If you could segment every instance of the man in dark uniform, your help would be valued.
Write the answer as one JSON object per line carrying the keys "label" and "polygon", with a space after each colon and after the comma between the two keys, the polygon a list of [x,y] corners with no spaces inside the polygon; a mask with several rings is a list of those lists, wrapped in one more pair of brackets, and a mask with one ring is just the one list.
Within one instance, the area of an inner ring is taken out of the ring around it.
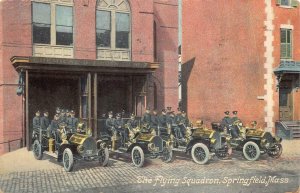
{"label": "man in dark uniform", "polygon": [[171,131],[174,136],[179,139],[180,137],[181,139],[181,135],[180,135],[178,126],[176,122],[176,119],[175,114],[172,110],[170,113],[169,111],[169,117],[167,121],[167,124],[168,122],[170,129],[171,127]]}
{"label": "man in dark uniform", "polygon": [[125,132],[124,126],[124,122],[122,118],[121,117],[121,113],[117,113],[116,118],[114,121],[114,128],[117,130],[115,131],[121,135],[121,144],[124,144],[128,137],[127,136]]}
{"label": "man in dark uniform", "polygon": [[62,123],[65,124],[66,122],[66,111],[63,109],[62,108],[59,120],[61,124]]}
{"label": "man in dark uniform", "polygon": [[151,119],[151,125],[150,123],[151,127],[151,128],[155,129],[156,135],[159,135],[159,129],[158,131],[159,122],[159,118],[157,112],[157,110],[153,110],[152,112]]}
{"label": "man in dark uniform", "polygon": [[47,130],[47,129],[49,126],[50,125],[49,114],[46,110],[44,113],[44,115],[41,119],[41,129],[43,130]]}
{"label": "man in dark uniform", "polygon": [[161,132],[167,133],[167,118],[166,111],[164,108],[161,112],[161,115],[158,116],[158,122],[159,120],[158,124],[159,122],[158,128],[159,126],[158,130],[159,128],[159,134],[161,134]]}
{"label": "man in dark uniform", "polygon": [[41,122],[40,111],[39,110],[35,113],[35,117],[33,119],[33,129],[39,129],[41,126]]}
{"label": "man in dark uniform", "polygon": [[108,113],[108,118],[107,118],[105,123],[106,127],[107,130],[109,135],[112,136],[115,131],[114,123],[113,112],[111,111],[109,112]]}
{"label": "man in dark uniform", "polygon": [[150,128],[151,124],[151,116],[150,109],[151,108],[147,107],[146,111],[143,115],[141,121],[141,122],[145,128],[146,127],[148,129]]}
{"label": "man in dark uniform", "polygon": [[187,127],[191,126],[190,125],[190,124],[189,120],[185,111],[181,111],[181,114],[176,117],[176,122],[178,125],[180,137],[184,137],[185,136],[186,128]]}
{"label": "man in dark uniform", "polygon": [[221,127],[224,132],[225,130],[229,133],[230,133],[229,131],[232,124],[232,121],[229,115],[230,113],[229,111],[225,111],[224,113],[225,115],[221,122]]}
{"label": "man in dark uniform", "polygon": [[234,111],[232,112],[233,116],[231,120],[232,120],[232,124],[233,123],[238,120],[240,121],[241,120],[237,117],[238,111]]}
{"label": "man in dark uniform", "polygon": [[73,110],[69,111],[67,108],[66,113],[66,119],[70,118],[71,116],[71,111]]}
{"label": "man in dark uniform", "polygon": [[66,121],[67,127],[71,132],[71,133],[75,133],[78,125],[78,118],[75,117],[75,112],[76,111],[72,110],[70,112],[70,117],[68,117]]}
{"label": "man in dark uniform", "polygon": [[59,124],[59,115],[57,114],[53,116],[55,117],[54,118],[51,122],[50,126],[50,130],[51,134],[55,136],[56,137],[54,137],[56,141],[60,141],[60,137]]}
{"label": "man in dark uniform", "polygon": [[135,114],[132,113],[129,120],[127,121],[128,129],[132,130],[133,129],[137,127],[138,127],[138,120],[136,120],[136,118]]}

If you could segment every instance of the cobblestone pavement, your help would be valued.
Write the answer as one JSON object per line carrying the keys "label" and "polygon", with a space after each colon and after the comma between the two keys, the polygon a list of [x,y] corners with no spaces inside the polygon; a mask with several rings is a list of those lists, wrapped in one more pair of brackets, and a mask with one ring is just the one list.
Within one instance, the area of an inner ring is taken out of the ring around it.
{"label": "cobblestone pavement", "polygon": [[[126,156],[122,156],[117,159],[110,159],[109,166],[105,167],[101,167],[94,162],[81,162],[76,164],[73,172],[68,173],[64,171],[60,163],[56,163],[54,159],[46,156],[43,161],[48,163],[49,168],[41,167],[37,165],[42,161],[32,160],[27,164],[31,166],[29,171],[22,164],[22,169],[18,169],[17,165],[10,171],[6,170],[0,174],[0,191],[7,192],[114,192],[173,192],[262,192],[290,192],[295,191],[299,188],[300,166],[300,154],[298,145],[299,141],[297,141],[297,145],[285,145],[292,150],[285,150],[281,158],[275,160],[263,155],[259,161],[252,162],[246,161],[238,151],[233,158],[228,160],[223,160],[213,159],[206,165],[196,165],[189,157],[182,154],[176,154],[174,161],[170,163],[163,163],[160,159],[151,160],[147,160],[145,167],[141,168],[134,167],[131,163],[130,157]],[[23,159],[16,155],[14,159]],[[252,181],[244,181],[252,178]],[[36,165],[38,168],[31,167]],[[33,152],[27,152],[28,155]]]}

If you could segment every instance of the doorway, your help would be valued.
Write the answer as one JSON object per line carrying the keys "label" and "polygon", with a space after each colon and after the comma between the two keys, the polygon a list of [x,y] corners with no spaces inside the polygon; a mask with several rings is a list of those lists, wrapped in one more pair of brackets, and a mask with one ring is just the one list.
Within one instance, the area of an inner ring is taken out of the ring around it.
{"label": "doorway", "polygon": [[292,81],[290,80],[285,80],[287,81],[282,81],[280,86],[279,93],[279,115],[280,121],[288,121],[293,120],[293,100],[292,85]]}

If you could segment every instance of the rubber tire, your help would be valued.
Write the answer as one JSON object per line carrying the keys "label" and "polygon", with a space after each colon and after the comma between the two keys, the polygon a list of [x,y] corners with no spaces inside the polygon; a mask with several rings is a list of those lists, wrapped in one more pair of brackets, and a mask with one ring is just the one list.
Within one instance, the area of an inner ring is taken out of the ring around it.
{"label": "rubber tire", "polygon": [[[72,171],[74,164],[74,160],[72,151],[68,148],[66,148],[63,153],[63,163],[65,171],[68,172]],[[65,163],[65,158],[66,154],[69,158],[69,163],[68,166],[69,164],[68,168]]]}
{"label": "rubber tire", "polygon": [[[202,165],[207,163],[209,160],[209,155],[210,155],[208,147],[205,144],[201,143],[198,143],[194,144],[191,151],[191,155],[195,163],[200,164]],[[202,148],[204,151],[205,155],[205,159],[202,161],[197,160],[196,156],[195,155],[195,150],[198,148]]]}
{"label": "rubber tire", "polygon": [[[252,141],[248,141],[245,145],[244,143],[243,150],[243,154],[245,158],[249,161],[254,161],[258,160],[258,159],[260,156],[260,149],[258,145],[254,142]],[[255,149],[257,153],[255,157],[254,158],[250,158],[246,152],[246,148],[250,145],[252,145]]]}
{"label": "rubber tire", "polygon": [[166,148],[165,147],[163,151],[168,151],[169,156],[168,159],[164,159],[164,157],[162,157],[163,162],[167,163],[172,161],[173,156],[173,152],[172,149]]}
{"label": "rubber tire", "polygon": [[280,150],[279,149],[280,152],[276,155],[275,156],[269,152],[268,153],[269,156],[275,159],[279,158],[281,156],[283,149],[281,144],[274,144],[280,147],[279,148]]}
{"label": "rubber tire", "polygon": [[[137,146],[136,146],[132,149],[131,153],[132,161],[135,166],[140,168],[143,167],[145,159],[144,157],[144,153],[141,147]],[[138,151],[140,155],[141,159],[140,163],[136,163],[134,160],[134,152],[137,151]]]}
{"label": "rubber tire", "polygon": [[100,166],[107,166],[109,159],[109,151],[107,147],[103,148],[105,149],[99,149],[97,154],[99,155],[99,152],[104,151],[104,158],[103,162],[100,157],[99,159],[99,163],[102,165]]}
{"label": "rubber tire", "polygon": [[[42,149],[40,142],[36,139],[33,144],[32,147],[32,149],[35,159],[40,160],[43,158],[43,154]],[[39,147],[38,154],[36,154],[34,148],[35,150],[35,146],[37,146],[38,149]]]}

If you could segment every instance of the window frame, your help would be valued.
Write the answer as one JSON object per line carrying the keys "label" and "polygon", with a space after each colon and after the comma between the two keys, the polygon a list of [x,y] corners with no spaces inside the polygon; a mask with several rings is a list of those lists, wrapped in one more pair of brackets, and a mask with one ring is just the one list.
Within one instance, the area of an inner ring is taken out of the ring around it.
{"label": "window frame", "polygon": [[[111,32],[110,37],[111,35],[110,42],[110,47],[101,47],[97,45],[97,37],[95,37],[96,47],[96,49],[103,49],[120,51],[124,50],[125,51],[130,51],[131,53],[132,45],[132,16],[130,6],[129,6],[129,10],[121,10],[116,7],[112,8],[103,8],[98,6],[100,5],[97,5],[96,8],[96,15],[97,13],[97,11],[106,11],[110,12],[111,18]],[[116,13],[121,13],[128,14],[129,16],[129,25],[128,44],[128,48],[117,48],[116,45],[116,35],[117,31],[116,22]],[[96,23],[95,28],[97,34],[97,25],[98,19],[97,21],[97,14],[96,16]],[[125,2],[129,5],[129,2],[127,1]],[[100,2],[99,0],[98,3]]]}
{"label": "window frame", "polygon": [[[75,36],[74,29],[74,22],[75,24],[74,17],[74,4],[72,3],[55,1],[55,2],[51,0],[32,0],[31,3],[31,19],[32,35],[32,45],[40,45],[49,46],[68,47],[74,47],[74,41],[75,39],[74,34]],[[50,5],[50,44],[38,43],[34,43],[33,40],[33,23],[34,25],[33,18],[33,4],[36,3],[46,4]],[[56,36],[56,12],[56,6],[67,6],[72,8],[72,44],[70,45],[66,45],[56,44],[57,39]]]}
{"label": "window frame", "polygon": [[[292,60],[293,58],[293,29],[287,28],[280,28],[280,59],[283,60]],[[282,37],[281,34],[283,30],[286,31],[285,35],[286,37],[285,36],[286,41],[285,42],[281,42]],[[282,46],[285,45],[286,47],[285,54],[286,52],[285,56],[282,56]],[[290,40],[290,41],[288,44],[287,41],[288,37],[287,39],[288,34],[287,32],[289,32]],[[288,54],[287,49],[289,45],[290,49],[290,56],[288,56]]]}
{"label": "window frame", "polygon": [[[112,45],[112,13],[110,11],[106,10],[104,10],[96,9],[96,26],[95,24],[96,28],[96,47],[98,48],[107,49],[111,49]],[[110,27],[110,45],[109,47],[105,46],[102,47],[97,45],[97,30],[106,30],[104,29],[97,28],[97,20],[98,22],[97,17],[97,11],[102,11],[109,12],[110,16],[110,25],[109,23]]]}

